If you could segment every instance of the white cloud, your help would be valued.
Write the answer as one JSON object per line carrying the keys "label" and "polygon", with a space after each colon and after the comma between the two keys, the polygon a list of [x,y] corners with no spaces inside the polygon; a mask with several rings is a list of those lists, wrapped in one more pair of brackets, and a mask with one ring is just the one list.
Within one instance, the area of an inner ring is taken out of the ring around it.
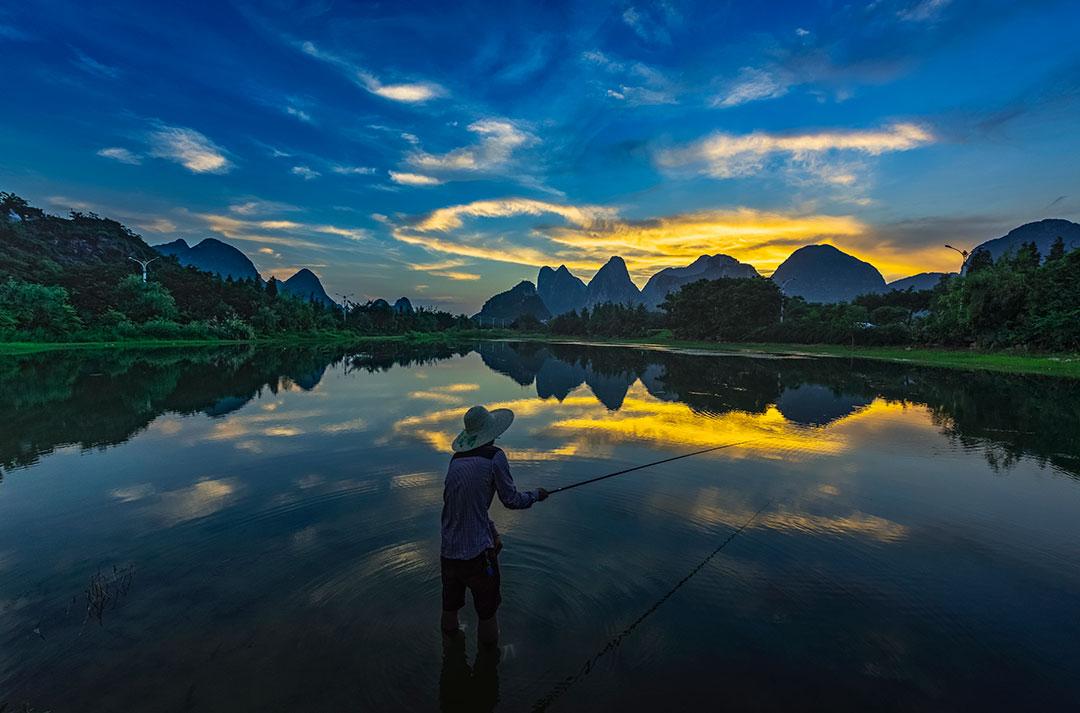
{"label": "white cloud", "polygon": [[630,6],[625,9],[621,16],[622,21],[642,40],[651,43],[669,44],[671,40],[670,28],[680,24],[682,19],[680,14],[671,3],[666,0],[662,0],[647,10],[642,10],[634,6]]}
{"label": "white cloud", "polygon": [[291,105],[287,105],[285,108],[286,113],[304,122],[308,123],[312,123],[312,116],[303,110]]}
{"label": "white cloud", "polygon": [[290,204],[280,202],[257,199],[254,199],[230,205],[229,210],[235,214],[244,216],[261,215],[273,213],[301,211],[301,208]]}
{"label": "white cloud", "polygon": [[433,154],[417,150],[407,157],[407,162],[411,165],[427,171],[488,171],[502,167],[509,162],[514,151],[537,141],[536,137],[520,128],[511,121],[503,119],[485,119],[469,124],[468,130],[480,136],[479,141],[476,145],[459,148],[443,154]]}
{"label": "white cloud", "polygon": [[466,204],[451,206],[433,211],[412,225],[412,229],[423,232],[434,231],[447,231],[462,227],[464,217],[502,218],[526,215],[537,216],[547,214],[556,214],[575,226],[586,227],[613,218],[618,214],[615,209],[592,205],[576,206],[522,198],[508,198],[495,200],[481,200]]}
{"label": "white cloud", "polygon": [[321,174],[317,171],[305,165],[299,165],[291,167],[290,172],[294,175],[298,176],[306,180],[311,180],[320,176]]}
{"label": "white cloud", "polygon": [[904,21],[917,22],[925,22],[935,20],[938,16],[947,6],[951,4],[951,0],[919,0],[911,6],[897,12],[897,16]]}
{"label": "white cloud", "polygon": [[298,46],[307,55],[319,60],[336,66],[343,71],[356,83],[370,93],[391,100],[406,103],[421,103],[446,95],[446,90],[439,85],[431,82],[420,82],[385,84],[371,72],[337,55],[321,50],[313,42],[305,41]]}
{"label": "white cloud", "polygon": [[646,64],[639,62],[628,63],[616,60],[597,50],[585,51],[581,56],[582,60],[601,69],[607,74],[611,75],[617,85],[605,88],[605,96],[624,102],[629,106],[675,104],[677,91],[672,81],[662,72]]}
{"label": "white cloud", "polygon": [[795,31],[796,35],[800,37],[805,37],[809,35],[810,31],[802,27],[798,27]]}
{"label": "white cloud", "polygon": [[420,142],[419,138],[414,134],[407,132],[402,132],[400,135],[402,139],[409,143],[417,146]]}
{"label": "white cloud", "polygon": [[340,165],[335,165],[331,170],[335,173],[346,175],[372,175],[376,173],[376,169],[371,167]]}
{"label": "white cloud", "polygon": [[233,166],[225,155],[224,151],[205,136],[194,129],[162,125],[148,134],[148,141],[151,147],[151,155],[173,161],[196,173],[212,173],[219,174],[228,172]]}
{"label": "white cloud", "polygon": [[125,148],[119,147],[108,147],[100,149],[97,153],[98,156],[112,159],[122,163],[133,165],[138,165],[142,163],[142,156]]}
{"label": "white cloud", "polygon": [[116,79],[120,73],[117,68],[102,63],[98,61],[76,48],[72,48],[76,54],[75,65],[89,74],[108,79]]}
{"label": "white cloud", "polygon": [[713,99],[712,105],[716,107],[728,108],[754,101],[781,97],[789,92],[790,80],[779,73],[774,71],[767,71],[750,67],[744,67],[740,72],[738,78],[728,86],[724,92]]}
{"label": "white cloud", "polygon": [[874,157],[884,153],[908,150],[934,142],[935,138],[927,128],[911,123],[897,123],[878,130],[842,130],[795,134],[773,134],[765,132],[737,135],[719,132],[684,147],[661,151],[655,156],[659,166],[672,169],[687,168],[715,178],[728,178],[752,175],[765,169],[770,159],[779,158],[784,161],[804,164],[834,152],[850,152]]}
{"label": "white cloud", "polygon": [[427,186],[438,185],[443,182],[437,178],[431,176],[413,173],[392,171],[389,171],[389,175],[392,181],[401,185],[420,186]]}

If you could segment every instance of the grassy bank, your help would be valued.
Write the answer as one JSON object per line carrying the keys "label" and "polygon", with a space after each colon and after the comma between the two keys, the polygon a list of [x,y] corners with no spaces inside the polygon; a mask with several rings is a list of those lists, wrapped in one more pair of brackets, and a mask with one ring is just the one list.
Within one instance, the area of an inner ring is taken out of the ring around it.
{"label": "grassy bank", "polygon": [[749,355],[755,354],[873,359],[945,368],[1080,378],[1080,354],[1024,354],[924,347],[882,347],[866,346],[781,344],[773,343],[724,343],[685,341],[668,338],[638,340],[553,338],[549,336],[536,336],[527,338],[553,342],[623,346],[676,351],[697,351]]}
{"label": "grassy bank", "polygon": [[409,333],[402,335],[378,335],[366,336],[348,332],[290,335],[250,340],[157,340],[153,339],[137,340],[60,342],[0,342],[0,356],[28,354],[41,352],[63,350],[142,349],[243,345],[311,345],[330,344],[343,345],[381,343],[436,344],[454,344],[462,341],[493,337],[500,338],[513,334],[509,330],[494,332],[490,330],[466,330],[428,333]]}
{"label": "grassy bank", "polygon": [[294,335],[244,341],[214,340],[142,340],[95,342],[0,343],[0,355],[17,355],[56,350],[144,349],[239,345],[316,345],[320,344],[357,345],[377,343],[430,344],[459,344],[464,341],[505,339],[510,340],[619,346],[676,351],[696,351],[748,355],[754,354],[872,359],[946,368],[1080,378],[1080,355],[1060,354],[1029,354],[921,347],[881,347],[814,344],[738,343],[701,342],[677,340],[663,334],[646,340],[555,337],[545,333],[527,333],[488,329],[484,330],[461,330],[381,336],[362,336],[346,332]]}

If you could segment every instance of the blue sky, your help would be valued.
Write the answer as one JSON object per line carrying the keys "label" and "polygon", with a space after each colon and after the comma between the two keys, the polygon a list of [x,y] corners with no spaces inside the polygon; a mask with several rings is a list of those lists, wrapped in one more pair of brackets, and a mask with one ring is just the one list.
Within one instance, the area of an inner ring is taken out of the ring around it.
{"label": "blue sky", "polygon": [[956,261],[941,242],[973,244],[1045,216],[1080,220],[1080,3],[1047,1],[875,0],[864,2],[712,2],[432,3],[95,3],[38,1],[0,8],[0,44],[5,66],[5,108],[0,114],[0,186],[60,215],[73,208],[118,218],[153,243],[218,237],[243,249],[265,275],[287,276],[305,265],[321,275],[330,293],[393,299],[401,295],[456,311],[472,311],[489,295],[535,275],[539,265],[564,263],[586,280],[611,254],[623,255],[639,285],[660,267],[686,264],[702,253],[728,253],[767,274],[799,245],[826,241],[876,264],[890,280],[917,271],[954,269]]}

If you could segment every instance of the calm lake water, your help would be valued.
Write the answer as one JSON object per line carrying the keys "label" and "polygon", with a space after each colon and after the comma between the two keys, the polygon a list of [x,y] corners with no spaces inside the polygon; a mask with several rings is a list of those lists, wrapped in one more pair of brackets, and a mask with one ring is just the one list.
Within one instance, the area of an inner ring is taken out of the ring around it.
{"label": "calm lake water", "polygon": [[[63,711],[242,711],[533,710],[831,709],[868,710],[1076,709],[1080,704],[1080,382],[930,369],[862,361],[679,354],[625,348],[480,342],[457,350],[247,348],[47,354],[0,360],[0,708]],[[739,445],[561,493],[527,511],[491,510],[505,540],[501,650],[477,654],[472,606],[463,611],[468,636],[445,644],[438,630],[441,481],[463,410],[474,403],[513,408],[518,419],[502,440],[520,487],[554,486],[721,443]]]}

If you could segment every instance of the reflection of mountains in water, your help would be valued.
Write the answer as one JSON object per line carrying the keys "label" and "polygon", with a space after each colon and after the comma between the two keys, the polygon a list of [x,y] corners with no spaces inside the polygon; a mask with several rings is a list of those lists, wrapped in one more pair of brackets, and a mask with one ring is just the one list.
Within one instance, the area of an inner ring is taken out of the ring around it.
{"label": "reflection of mountains in water", "polygon": [[485,365],[525,386],[535,384],[538,397],[562,400],[584,383],[610,411],[620,409],[631,386],[638,380],[655,399],[684,403],[702,415],[716,416],[735,411],[760,415],[773,405],[789,422],[812,427],[822,427],[868,407],[876,399],[925,404],[944,433],[967,447],[981,447],[993,468],[1007,467],[1026,454],[1076,475],[1080,470],[1080,388],[1077,381],[1050,378],[935,369],[885,362],[814,359],[780,361],[716,355],[687,355],[668,352],[568,344],[497,343],[477,346]]}
{"label": "reflection of mountains in water", "polygon": [[591,351],[601,354],[613,351],[599,348],[585,348],[583,353],[565,349],[565,345],[543,345],[511,343],[482,344],[477,349],[486,365],[493,370],[506,375],[523,386],[535,384],[538,397],[542,399],[554,398],[561,402],[573,391],[583,384],[587,385],[597,399],[610,410],[619,410],[630,387],[639,377],[638,365],[594,359]]}
{"label": "reflection of mountains in water", "polygon": [[942,432],[965,447],[982,449],[993,468],[1006,468],[1022,457],[1032,457],[1078,476],[1080,467],[1080,382],[1073,380],[932,369],[892,363],[822,359],[771,360],[714,355],[695,355],[586,345],[483,342],[473,346],[379,344],[350,350],[340,347],[255,348],[241,347],[171,350],[116,350],[104,352],[55,352],[0,359],[0,470],[25,466],[60,446],[101,447],[123,443],[162,413],[223,415],[236,411],[265,390],[316,388],[330,366],[345,360],[346,371],[379,372],[402,366],[422,365],[477,351],[487,366],[524,386],[534,385],[538,398],[563,400],[584,385],[611,412],[623,408],[628,391],[637,380],[654,399],[684,403],[699,415],[720,415],[735,411],[761,415],[774,406],[789,422],[819,428],[864,408],[877,398],[926,405]]}

